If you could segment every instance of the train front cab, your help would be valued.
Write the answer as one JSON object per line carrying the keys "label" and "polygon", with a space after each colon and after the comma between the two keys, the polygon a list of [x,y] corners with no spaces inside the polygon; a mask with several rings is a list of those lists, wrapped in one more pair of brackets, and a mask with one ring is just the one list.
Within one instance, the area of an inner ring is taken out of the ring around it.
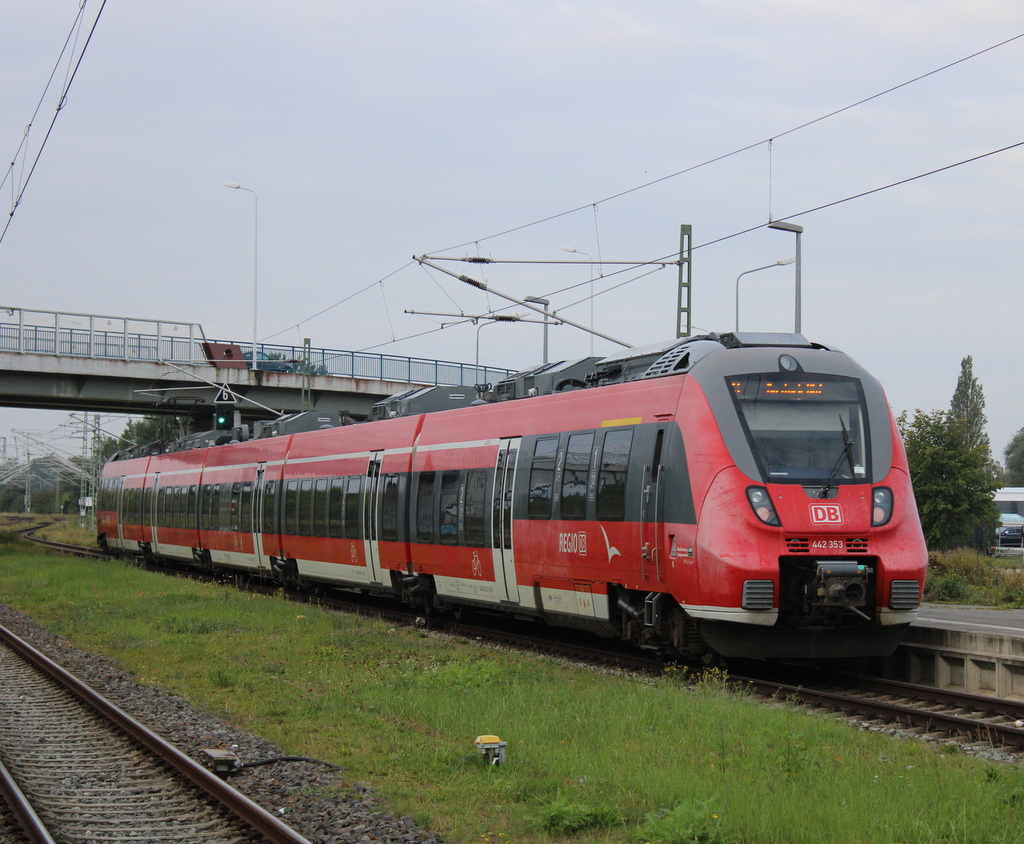
{"label": "train front cab", "polygon": [[698,620],[703,639],[721,655],[809,659],[892,653],[918,611],[927,557],[902,445],[880,385],[844,354],[821,349],[733,349],[702,361],[684,393],[689,433],[701,438],[705,465],[719,467],[694,478],[695,497],[700,501],[696,555],[701,577],[700,601],[684,609]]}

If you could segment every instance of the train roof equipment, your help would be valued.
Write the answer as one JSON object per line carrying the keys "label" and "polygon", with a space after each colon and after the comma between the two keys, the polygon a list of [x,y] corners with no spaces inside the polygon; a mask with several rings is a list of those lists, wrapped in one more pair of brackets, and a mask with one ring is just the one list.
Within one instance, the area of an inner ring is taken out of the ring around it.
{"label": "train roof equipment", "polygon": [[[592,357],[541,364],[515,373],[497,383],[476,385],[475,389],[449,385],[416,387],[377,402],[372,408],[368,422],[545,395],[566,391],[598,387],[625,382],[683,374],[707,355],[729,349],[750,348],[792,348],[834,350],[808,340],[800,333],[731,332],[721,334],[711,333],[631,348],[604,358]],[[260,439],[355,424],[355,420],[346,411],[332,412],[309,411],[253,423],[251,439]],[[193,434],[171,443],[157,442],[127,450],[114,459],[173,452],[249,440],[251,431],[244,424],[229,431],[212,431]]]}

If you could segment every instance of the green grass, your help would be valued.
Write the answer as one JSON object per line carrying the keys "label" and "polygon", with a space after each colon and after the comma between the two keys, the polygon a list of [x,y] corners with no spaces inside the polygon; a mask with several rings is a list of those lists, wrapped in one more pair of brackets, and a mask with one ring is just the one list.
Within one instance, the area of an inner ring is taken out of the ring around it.
{"label": "green grass", "polygon": [[1016,608],[1024,608],[1024,562],[1020,556],[1006,557],[994,557],[982,554],[970,549],[963,548],[950,551],[931,553],[924,595],[926,601],[957,603]]}
{"label": "green grass", "polygon": [[[561,842],[804,844],[828,842],[920,844],[1023,841],[1024,773],[910,741],[897,741],[780,704],[766,706],[728,689],[720,673],[696,681],[679,669],[651,679],[570,667],[546,658],[501,652],[465,641],[236,591],[155,574],[114,562],[74,560],[38,554],[0,536],[0,598],[87,650],[107,653],[145,683],[168,686],[201,706],[283,745],[287,753],[315,756],[338,763],[353,781],[370,781],[398,812],[429,824],[450,841],[477,844]],[[506,765],[486,766],[472,744],[475,736],[494,732],[509,743]]]}

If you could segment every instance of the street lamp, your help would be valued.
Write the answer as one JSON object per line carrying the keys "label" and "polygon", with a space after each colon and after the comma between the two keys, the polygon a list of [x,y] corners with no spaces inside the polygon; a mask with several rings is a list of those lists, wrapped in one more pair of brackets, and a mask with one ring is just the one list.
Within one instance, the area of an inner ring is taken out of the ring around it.
{"label": "street lamp", "polygon": [[[594,282],[593,259],[591,255],[575,248],[567,247],[562,247],[562,250],[570,253],[585,255],[590,261],[590,327],[592,332],[594,326]],[[591,332],[590,337],[590,355],[593,356],[594,352],[594,336]]]}
{"label": "street lamp", "polygon": [[548,315],[548,307],[550,303],[548,299],[537,297],[527,297],[522,301],[542,305],[544,310],[543,345],[543,355],[542,364],[548,364],[548,332],[549,328]]}
{"label": "street lamp", "polygon": [[254,371],[258,368],[257,361],[257,305],[258,291],[257,276],[258,254],[258,198],[255,191],[233,182],[225,182],[224,186],[234,189],[242,190],[252,193],[254,200],[254,236],[253,301],[252,356],[251,367]]}
{"label": "street lamp", "polygon": [[768,228],[795,233],[796,238],[795,265],[795,333],[801,333],[802,302],[801,297],[801,269],[802,263],[801,238],[803,231],[803,226],[783,221],[777,221],[768,224]]}
{"label": "street lamp", "polygon": [[[499,314],[491,314],[478,317],[473,320],[477,324],[476,335],[475,379],[480,379],[479,366],[480,330],[487,325],[492,325],[501,322],[516,322],[523,321],[521,317],[517,315]],[[489,322],[484,322],[481,320],[489,320]]]}
{"label": "street lamp", "polygon": [[794,263],[797,260],[794,256],[789,258],[781,259],[772,264],[745,271],[738,276],[736,280],[735,307],[735,331],[739,331],[739,283],[741,278],[745,275],[763,270]]}

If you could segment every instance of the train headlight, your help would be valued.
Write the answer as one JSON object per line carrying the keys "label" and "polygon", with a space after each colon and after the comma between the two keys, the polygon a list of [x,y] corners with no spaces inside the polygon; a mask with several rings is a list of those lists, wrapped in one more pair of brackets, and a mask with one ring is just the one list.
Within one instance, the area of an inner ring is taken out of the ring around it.
{"label": "train headlight", "polygon": [[888,523],[892,517],[893,505],[893,496],[892,492],[889,488],[879,487],[874,489],[873,493],[872,508],[872,526],[882,526]]}
{"label": "train headlight", "polygon": [[766,489],[762,487],[749,487],[746,491],[749,503],[755,514],[764,524],[775,526],[780,526],[780,521],[775,511],[768,493]]}

